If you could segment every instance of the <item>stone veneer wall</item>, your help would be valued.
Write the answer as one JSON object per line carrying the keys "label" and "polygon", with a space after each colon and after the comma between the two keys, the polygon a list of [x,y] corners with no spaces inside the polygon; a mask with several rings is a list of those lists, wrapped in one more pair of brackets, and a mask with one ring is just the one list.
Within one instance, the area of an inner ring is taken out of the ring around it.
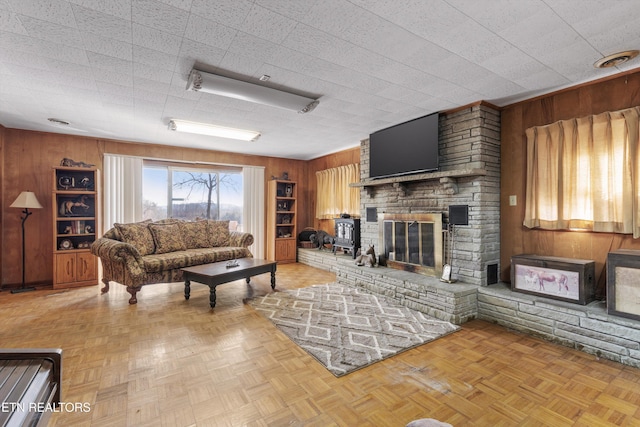
{"label": "stone veneer wall", "polygon": [[478,318],[485,320],[591,354],[628,365],[640,368],[640,321],[609,315],[604,302],[596,301],[584,306],[511,291],[507,285],[501,283],[486,287],[478,287]]}
{"label": "stone veneer wall", "polygon": [[[406,194],[400,185],[388,184],[374,187],[373,191],[361,188],[361,245],[374,244],[377,249],[382,247],[378,222],[366,222],[366,208],[376,207],[379,219],[383,214],[443,212],[448,223],[448,205],[469,205],[469,226],[455,226],[455,238],[452,268],[452,278],[462,282],[478,285],[487,285],[487,265],[495,264],[499,272],[500,248],[500,112],[486,105],[481,104],[439,117],[439,132],[440,171],[452,171],[464,169],[483,169],[487,175],[455,178],[444,184],[438,179],[406,183]],[[369,139],[361,142],[361,180],[369,179]]]}

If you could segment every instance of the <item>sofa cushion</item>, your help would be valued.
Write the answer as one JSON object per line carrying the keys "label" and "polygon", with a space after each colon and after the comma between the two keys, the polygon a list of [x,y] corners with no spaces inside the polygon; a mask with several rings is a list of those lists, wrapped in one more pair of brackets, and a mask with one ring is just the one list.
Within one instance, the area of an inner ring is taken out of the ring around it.
{"label": "sofa cushion", "polygon": [[160,254],[178,251],[182,251],[187,249],[183,240],[180,226],[178,222],[171,223],[169,222],[164,223],[153,223],[148,225],[155,243],[155,253]]}
{"label": "sofa cushion", "polygon": [[148,227],[151,222],[151,219],[140,222],[124,224],[116,223],[114,225],[120,235],[122,241],[131,244],[137,249],[141,256],[143,256],[154,253],[155,249],[155,245],[152,234]]}
{"label": "sofa cushion", "polygon": [[215,220],[207,220],[208,225],[209,229],[209,247],[223,247],[229,245],[230,241],[229,221]]}
{"label": "sofa cushion", "polygon": [[220,247],[216,248],[200,248],[161,254],[154,254],[143,257],[144,270],[148,273],[155,273],[192,266],[241,258],[252,257],[252,255],[247,248],[239,247]]}
{"label": "sofa cushion", "polygon": [[181,231],[182,237],[187,249],[203,248],[210,247],[208,228],[208,225],[206,221],[184,221],[179,224]]}

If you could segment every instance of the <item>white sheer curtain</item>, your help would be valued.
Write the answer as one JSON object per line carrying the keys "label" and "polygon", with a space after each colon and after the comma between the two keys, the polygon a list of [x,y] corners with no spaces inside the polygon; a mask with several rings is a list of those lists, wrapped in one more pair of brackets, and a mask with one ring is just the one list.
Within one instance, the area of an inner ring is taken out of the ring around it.
{"label": "white sheer curtain", "polygon": [[254,244],[249,248],[255,258],[265,258],[265,193],[265,183],[264,176],[265,168],[261,167],[243,166],[243,231],[252,233],[254,237]]}
{"label": "white sheer curtain", "polygon": [[112,228],[114,223],[130,223],[142,220],[142,183],[143,159],[138,157],[123,156],[108,154],[104,154],[104,186],[103,232]]}

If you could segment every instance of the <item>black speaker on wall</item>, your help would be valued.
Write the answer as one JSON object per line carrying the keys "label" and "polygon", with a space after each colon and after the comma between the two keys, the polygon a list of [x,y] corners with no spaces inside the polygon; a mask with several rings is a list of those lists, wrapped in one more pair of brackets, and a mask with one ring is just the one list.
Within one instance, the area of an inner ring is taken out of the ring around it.
{"label": "black speaker on wall", "polygon": [[454,225],[468,225],[468,205],[449,205],[449,224]]}
{"label": "black speaker on wall", "polygon": [[377,208],[375,207],[367,207],[366,210],[366,221],[369,222],[377,222]]}

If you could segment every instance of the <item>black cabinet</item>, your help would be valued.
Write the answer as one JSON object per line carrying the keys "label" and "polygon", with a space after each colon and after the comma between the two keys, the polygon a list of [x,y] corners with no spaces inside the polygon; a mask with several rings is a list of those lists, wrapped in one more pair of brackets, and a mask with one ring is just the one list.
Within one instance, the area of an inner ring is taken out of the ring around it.
{"label": "black cabinet", "polygon": [[335,221],[335,242],[333,245],[333,252],[335,253],[337,248],[341,248],[345,251],[349,250],[355,260],[356,254],[360,246],[360,219],[346,218],[337,218]]}

